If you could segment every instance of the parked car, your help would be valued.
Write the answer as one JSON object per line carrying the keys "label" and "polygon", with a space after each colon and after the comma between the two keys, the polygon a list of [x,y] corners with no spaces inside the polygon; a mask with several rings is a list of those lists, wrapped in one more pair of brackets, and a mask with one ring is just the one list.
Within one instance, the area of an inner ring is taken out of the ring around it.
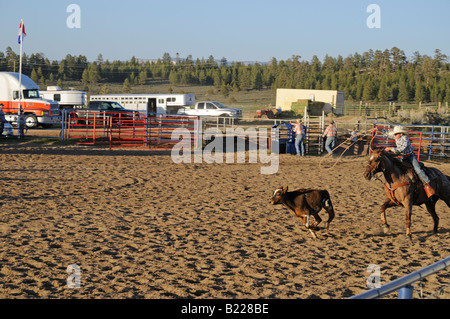
{"label": "parked car", "polygon": [[[116,102],[112,101],[90,101],[86,108],[76,109],[69,115],[71,120],[75,119],[87,121],[87,122],[95,119],[97,120],[101,120],[102,124],[104,124],[104,120],[108,120],[112,117],[113,118],[130,117],[139,116],[139,112],[132,110],[125,109],[123,106]],[[115,119],[116,122],[120,119]]]}
{"label": "parked car", "polygon": [[196,105],[188,108],[179,109],[178,114],[190,115],[197,116],[220,117],[242,118],[242,110],[235,108],[231,108],[225,106],[219,102],[213,101],[201,101],[196,103]]}

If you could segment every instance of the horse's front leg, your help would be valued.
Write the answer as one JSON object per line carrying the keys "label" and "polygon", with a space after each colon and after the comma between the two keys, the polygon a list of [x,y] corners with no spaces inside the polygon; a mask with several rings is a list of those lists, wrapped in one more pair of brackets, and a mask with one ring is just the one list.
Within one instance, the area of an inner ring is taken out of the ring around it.
{"label": "horse's front leg", "polygon": [[397,205],[391,201],[391,199],[386,197],[385,200],[385,202],[381,205],[380,209],[381,213],[380,215],[382,226],[383,232],[388,234],[390,227],[387,222],[386,215],[386,209]]}

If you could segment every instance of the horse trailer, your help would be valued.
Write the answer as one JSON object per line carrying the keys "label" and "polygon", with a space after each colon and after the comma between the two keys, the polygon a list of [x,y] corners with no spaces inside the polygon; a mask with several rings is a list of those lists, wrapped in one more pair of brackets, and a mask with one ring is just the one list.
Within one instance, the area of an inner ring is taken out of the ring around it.
{"label": "horse trailer", "polygon": [[194,105],[195,105],[195,95],[191,94],[108,94],[106,95],[93,95],[90,97],[90,101],[112,101],[117,102],[127,109],[134,110],[139,112],[146,116],[150,116],[152,114],[176,114],[180,108],[188,107]]}
{"label": "horse trailer", "polygon": [[87,93],[83,91],[67,90],[63,90],[58,86],[49,86],[46,91],[40,91],[40,96],[45,99],[57,101],[60,109],[66,109],[81,108],[87,104]]}

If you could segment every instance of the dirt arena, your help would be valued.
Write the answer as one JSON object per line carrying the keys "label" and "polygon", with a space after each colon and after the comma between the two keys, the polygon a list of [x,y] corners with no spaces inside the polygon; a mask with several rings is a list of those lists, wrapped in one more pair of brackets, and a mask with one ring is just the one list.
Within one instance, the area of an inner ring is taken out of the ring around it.
{"label": "dirt arena", "polygon": [[[439,235],[432,235],[432,219],[423,208],[415,207],[413,211],[413,241],[406,239],[403,209],[397,208],[387,210],[391,231],[387,236],[381,233],[379,207],[383,199],[383,189],[378,181],[367,182],[362,175],[366,162],[365,158],[346,158],[330,169],[334,161],[326,159],[319,168],[320,157],[299,158],[289,155],[281,155],[279,172],[273,175],[260,175],[261,164],[174,164],[169,154],[144,151],[113,151],[75,145],[11,144],[0,142],[0,244],[0,298],[287,298],[347,298],[367,290],[368,266],[374,263],[381,268],[381,280],[383,284],[450,256],[450,209],[441,201],[436,205],[440,221]],[[281,206],[271,206],[268,201],[274,189],[283,184],[291,189],[300,187],[327,188],[337,213],[328,233],[323,229],[317,232],[321,240],[315,240],[296,218]],[[428,296],[450,282],[449,270],[422,280],[423,296]],[[67,287],[68,265],[78,264],[80,271],[80,289]],[[450,176],[450,163],[429,163],[445,173]],[[387,298],[397,298],[395,293]]]}

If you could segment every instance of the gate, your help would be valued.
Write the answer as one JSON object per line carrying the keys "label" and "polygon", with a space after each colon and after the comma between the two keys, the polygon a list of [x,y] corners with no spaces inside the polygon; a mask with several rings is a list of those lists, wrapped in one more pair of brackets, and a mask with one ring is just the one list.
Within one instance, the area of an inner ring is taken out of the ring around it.
{"label": "gate", "polygon": [[305,108],[305,114],[303,119],[303,123],[307,128],[305,140],[306,153],[311,154],[315,153],[319,155],[323,153],[324,149],[324,145],[322,136],[325,129],[325,114],[326,113],[322,112],[322,116],[310,116],[307,112],[307,108]]}
{"label": "gate", "polygon": [[173,131],[181,128],[188,131],[191,137],[190,141],[183,141],[190,143],[196,148],[198,147],[199,127],[199,122],[198,117],[174,116],[163,115],[159,116],[122,119],[118,121],[111,120],[110,125],[109,143],[110,149],[119,148],[125,148],[163,150],[168,150],[172,149],[174,145],[180,142],[180,140],[173,140],[172,135]]}
{"label": "gate", "polygon": [[111,122],[118,123],[126,119],[130,119],[134,120],[140,117],[138,113],[123,113],[92,111],[87,111],[81,110],[79,111],[73,111],[68,114],[64,112],[63,121],[63,133],[67,139],[77,139],[79,140],[78,144],[87,145],[107,144],[109,140]]}
{"label": "gate", "polygon": [[[370,145],[370,149],[371,153],[376,147],[390,147],[395,146],[395,141],[387,135],[391,127],[389,126],[383,126],[378,124],[374,124],[373,127],[371,144]],[[422,144],[422,138],[423,132],[408,131],[408,136],[414,149],[414,153],[416,153],[418,161],[420,161],[421,150]]]}
{"label": "gate", "polygon": [[172,134],[174,130],[181,128],[190,132],[191,137],[190,141],[183,141],[192,143],[194,147],[198,147],[199,132],[201,129],[198,117],[162,115],[158,115],[151,117],[144,117],[137,113],[124,113],[122,114],[103,112],[84,111],[86,112],[72,112],[68,114],[64,125],[65,129],[64,133],[67,139],[79,139],[78,144],[89,145],[105,145],[112,149],[122,148],[166,150],[170,149],[181,140],[172,140]]}

